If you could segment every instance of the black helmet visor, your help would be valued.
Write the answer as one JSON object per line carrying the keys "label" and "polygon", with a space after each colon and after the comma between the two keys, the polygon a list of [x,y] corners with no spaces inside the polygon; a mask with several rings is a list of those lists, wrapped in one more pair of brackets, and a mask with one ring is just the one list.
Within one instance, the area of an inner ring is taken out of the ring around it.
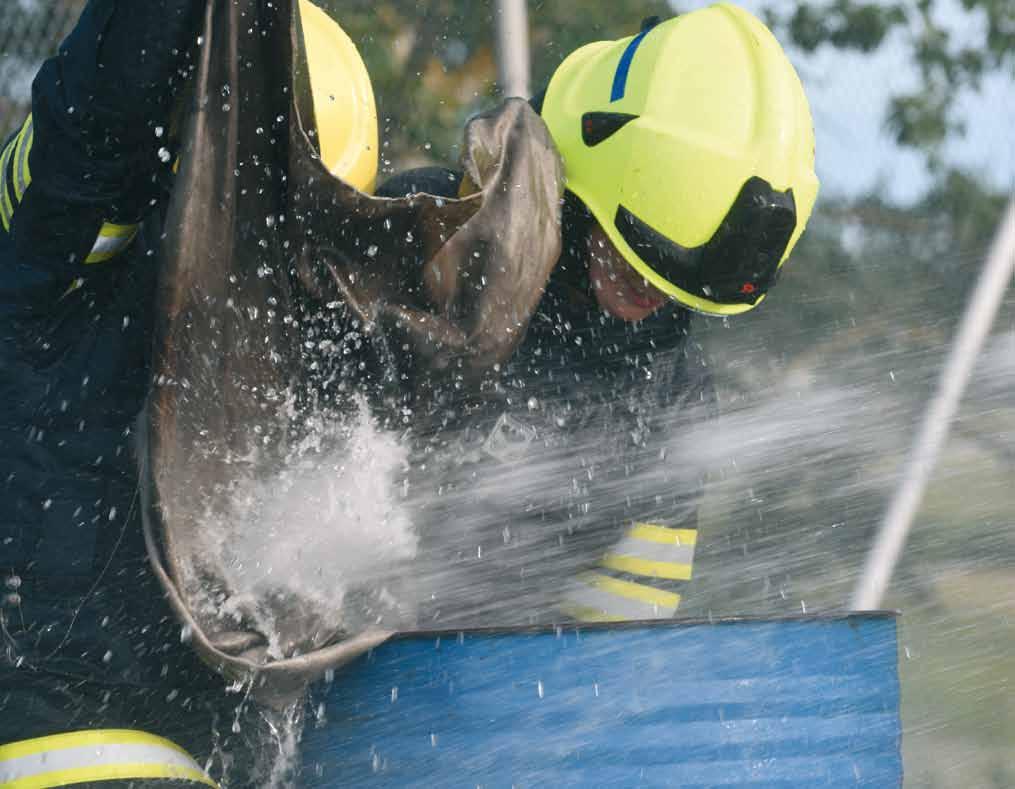
{"label": "black helmet visor", "polygon": [[778,193],[761,177],[752,177],[745,182],[729,211],[713,235],[706,243],[694,248],[684,247],[662,235],[621,205],[617,210],[615,224],[618,231],[644,263],[665,279],[686,292],[720,304],[756,304],[774,283],[780,263],[796,226],[796,209],[792,189]]}

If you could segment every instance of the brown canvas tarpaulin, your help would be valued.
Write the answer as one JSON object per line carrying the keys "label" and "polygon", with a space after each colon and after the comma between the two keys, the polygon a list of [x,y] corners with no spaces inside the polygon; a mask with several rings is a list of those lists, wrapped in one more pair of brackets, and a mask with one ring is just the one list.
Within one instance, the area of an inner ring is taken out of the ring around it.
{"label": "brown canvas tarpaulin", "polygon": [[222,616],[213,603],[230,595],[229,583],[207,558],[224,492],[237,475],[260,479],[273,474],[303,429],[299,411],[313,403],[314,364],[306,349],[321,339],[310,305],[339,304],[379,352],[397,355],[420,393],[453,373],[470,386],[517,348],[560,251],[561,164],[544,124],[525,102],[514,100],[471,121],[466,128],[461,166],[479,191],[460,201],[420,195],[398,200],[373,198],[330,176],[317,157],[296,11],[287,3],[238,0],[209,4],[191,106],[183,128],[179,171],[168,215],[158,295],[154,382],[143,430],[145,529],[152,561],[179,618],[204,660],[230,677],[251,681],[264,698],[285,699],[327,670],[341,665],[386,637],[384,632],[350,633],[279,598],[256,603],[274,608],[285,632],[265,633],[248,616]]}

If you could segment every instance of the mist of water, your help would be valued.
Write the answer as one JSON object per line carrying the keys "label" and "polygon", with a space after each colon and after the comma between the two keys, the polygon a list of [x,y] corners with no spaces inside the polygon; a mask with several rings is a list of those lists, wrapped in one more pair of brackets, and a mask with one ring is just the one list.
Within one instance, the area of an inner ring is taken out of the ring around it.
{"label": "mist of water", "polygon": [[225,513],[211,516],[206,524],[203,560],[212,567],[228,593],[205,599],[206,612],[227,619],[248,621],[269,638],[269,654],[276,658],[292,654],[296,643],[324,644],[338,633],[359,632],[372,625],[398,626],[406,623],[408,612],[387,592],[396,566],[416,553],[417,541],[398,483],[407,468],[408,451],[394,434],[379,429],[363,403],[348,419],[313,418],[308,436],[291,448],[285,463],[272,476],[237,480],[228,492]]}

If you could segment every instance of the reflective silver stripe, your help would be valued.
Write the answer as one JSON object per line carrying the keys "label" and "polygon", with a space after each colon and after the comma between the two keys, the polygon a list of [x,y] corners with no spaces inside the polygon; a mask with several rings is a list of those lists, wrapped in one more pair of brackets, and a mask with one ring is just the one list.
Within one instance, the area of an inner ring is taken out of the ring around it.
{"label": "reflective silver stripe", "polygon": [[127,248],[136,236],[139,225],[115,225],[107,222],[102,227],[93,247],[87,258],[85,263],[97,263],[111,259]]}
{"label": "reflective silver stripe", "polygon": [[[204,776],[202,769],[193,759],[181,751],[174,748],[153,743],[133,743],[125,744],[107,743],[52,749],[0,761],[0,785],[26,779],[44,779],[46,775],[65,771],[87,769],[94,772],[88,780],[103,780],[103,768],[110,768],[143,765],[152,765],[165,768],[166,777],[172,776],[194,780],[200,780],[197,776]],[[105,781],[117,776],[107,772]]]}
{"label": "reflective silver stripe", "polygon": [[632,537],[627,535],[609,551],[615,554],[631,556],[656,562],[663,562],[686,565],[692,565],[695,549],[695,545],[679,545],[675,544],[667,545],[655,542],[650,542]]}
{"label": "reflective silver stripe", "polygon": [[[679,605],[679,595],[659,590],[645,584],[631,584],[600,576],[588,576],[575,581],[561,605],[562,610],[596,611],[608,618],[629,620],[670,618],[674,615]],[[637,592],[637,597],[630,593]]]}
{"label": "reflective silver stripe", "polygon": [[675,580],[689,580],[692,575],[694,545],[667,545],[656,542],[651,542],[628,536],[623,539],[608,552],[602,561],[602,565],[611,569],[634,575]]}

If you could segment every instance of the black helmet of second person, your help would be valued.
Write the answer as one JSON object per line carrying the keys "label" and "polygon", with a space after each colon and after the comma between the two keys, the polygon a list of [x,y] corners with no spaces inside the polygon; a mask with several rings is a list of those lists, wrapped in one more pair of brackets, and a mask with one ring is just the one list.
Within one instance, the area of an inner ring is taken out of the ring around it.
{"label": "black helmet of second person", "polygon": [[656,24],[650,21],[636,37],[588,44],[572,53],[552,75],[540,111],[564,160],[568,189],[584,203],[621,255],[653,286],[686,307],[706,314],[729,315],[745,312],[762,301],[806,225],[820,187],[814,171],[814,136],[810,109],[799,77],[772,33],[755,17],[735,5],[722,3]]}

